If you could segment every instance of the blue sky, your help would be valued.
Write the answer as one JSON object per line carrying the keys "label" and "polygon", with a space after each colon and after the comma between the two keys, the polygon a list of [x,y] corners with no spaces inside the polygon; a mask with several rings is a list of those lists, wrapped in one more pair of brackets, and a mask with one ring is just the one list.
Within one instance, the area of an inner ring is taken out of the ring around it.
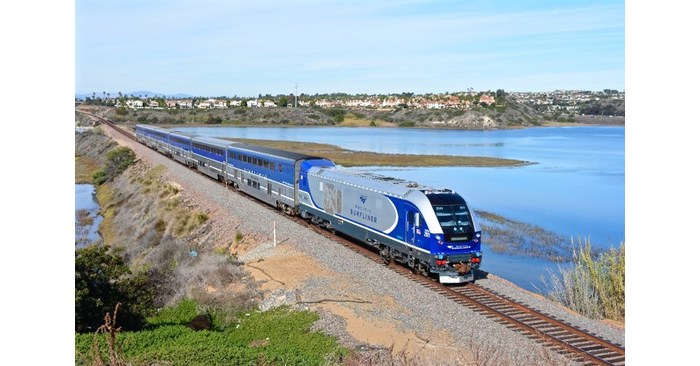
{"label": "blue sky", "polygon": [[304,0],[298,1],[110,1],[80,0],[75,2],[75,93],[130,92],[144,90],[167,94],[183,93],[202,96],[230,96],[248,97],[260,94],[284,94],[297,92],[310,94],[333,92],[360,93],[436,93],[468,90],[545,91],[560,89],[581,89],[586,90],[625,89],[625,1],[363,1]]}

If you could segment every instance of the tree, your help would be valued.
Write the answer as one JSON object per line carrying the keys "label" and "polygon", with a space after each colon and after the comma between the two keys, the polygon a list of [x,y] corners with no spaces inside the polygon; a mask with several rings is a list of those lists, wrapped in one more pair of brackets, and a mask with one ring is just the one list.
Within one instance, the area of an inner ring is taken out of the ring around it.
{"label": "tree", "polygon": [[214,116],[210,114],[209,116],[208,114],[208,118],[206,122],[208,124],[221,124],[222,122],[222,118],[218,116]]}
{"label": "tree", "polygon": [[282,96],[279,98],[278,105],[280,107],[287,107],[288,105],[288,97],[286,96]]}
{"label": "tree", "polygon": [[153,313],[154,288],[150,285],[145,274],[133,275],[120,256],[109,253],[109,246],[93,245],[75,250],[75,327],[77,332],[93,332],[102,324],[105,314],[114,309],[117,303],[122,303],[122,308],[119,319],[119,324],[126,330],[139,330],[145,323],[145,319]]}
{"label": "tree", "polygon": [[504,102],[505,100],[506,93],[505,92],[503,89],[497,89],[495,98],[498,103],[500,104]]}

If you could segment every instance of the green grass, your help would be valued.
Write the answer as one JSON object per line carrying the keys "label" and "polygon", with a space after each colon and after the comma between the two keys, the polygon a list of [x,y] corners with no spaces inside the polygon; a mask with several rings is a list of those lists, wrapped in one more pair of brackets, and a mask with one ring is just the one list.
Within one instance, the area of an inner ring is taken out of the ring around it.
{"label": "green grass", "polygon": [[579,241],[578,247],[574,248],[573,255],[573,261],[567,265],[560,265],[558,274],[552,273],[545,289],[548,297],[590,318],[597,319],[609,319],[624,322],[625,318],[625,251],[624,242],[621,243],[619,248],[612,248],[608,251],[595,255],[588,240],[583,242]]}
{"label": "green grass", "polygon": [[[163,309],[158,315],[148,321],[147,330],[119,333],[117,337],[117,349],[121,348],[121,357],[125,362],[136,365],[156,364],[179,365],[320,365],[337,362],[348,351],[338,345],[336,340],[319,332],[311,332],[310,327],[317,318],[315,313],[304,311],[293,311],[285,306],[264,312],[254,310],[235,313],[218,312],[210,313],[213,325],[213,330],[194,331],[187,326],[191,319],[203,312],[194,301],[186,300],[179,303],[176,307]],[[87,365],[93,362],[92,351],[94,334],[75,334],[76,352],[76,364]],[[99,343],[103,359],[108,359],[106,335],[99,335]]]}

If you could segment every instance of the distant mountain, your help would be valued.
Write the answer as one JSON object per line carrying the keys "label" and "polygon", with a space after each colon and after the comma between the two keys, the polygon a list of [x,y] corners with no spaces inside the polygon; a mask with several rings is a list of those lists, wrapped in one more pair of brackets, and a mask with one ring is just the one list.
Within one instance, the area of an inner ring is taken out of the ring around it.
{"label": "distant mountain", "polygon": [[[122,96],[127,97],[133,96],[136,97],[148,98],[159,97],[164,97],[168,99],[194,98],[190,95],[181,93],[167,95],[163,93],[157,93],[149,91],[134,91],[130,92],[122,93]],[[81,99],[92,98],[94,93],[76,93],[74,98]],[[119,92],[109,92],[109,98],[119,97]],[[100,92],[95,92],[95,98],[102,98],[106,96]]]}

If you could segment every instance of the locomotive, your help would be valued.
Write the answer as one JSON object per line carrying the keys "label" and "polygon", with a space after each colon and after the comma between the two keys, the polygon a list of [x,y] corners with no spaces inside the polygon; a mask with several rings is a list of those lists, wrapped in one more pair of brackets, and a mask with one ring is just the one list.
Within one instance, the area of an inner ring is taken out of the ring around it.
{"label": "locomotive", "polygon": [[377,249],[385,263],[398,262],[425,276],[436,277],[442,283],[456,283],[473,282],[482,259],[481,244],[481,230],[472,209],[460,195],[450,189],[429,187],[410,181],[371,173],[345,169],[327,158],[169,130],[153,126],[139,124],[135,126],[135,136],[139,142],[212,178],[225,183],[292,216],[298,216],[335,233],[339,232]]}

